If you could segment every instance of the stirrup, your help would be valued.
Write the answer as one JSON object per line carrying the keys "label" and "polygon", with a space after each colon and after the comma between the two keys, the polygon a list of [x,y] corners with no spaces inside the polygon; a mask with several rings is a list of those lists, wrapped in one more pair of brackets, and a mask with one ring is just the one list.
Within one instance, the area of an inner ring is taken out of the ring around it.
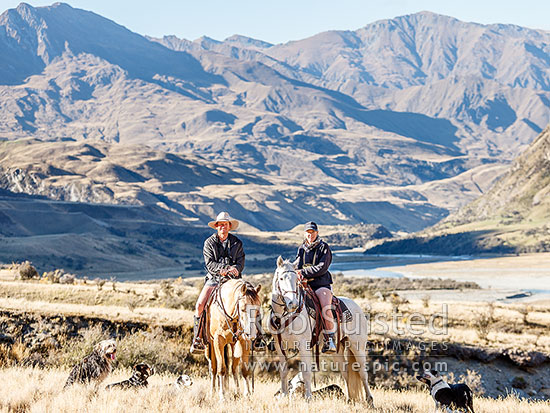
{"label": "stirrup", "polygon": [[205,348],[204,344],[200,338],[195,339],[192,344],[190,349],[190,353],[193,354],[198,355],[203,353],[205,349]]}

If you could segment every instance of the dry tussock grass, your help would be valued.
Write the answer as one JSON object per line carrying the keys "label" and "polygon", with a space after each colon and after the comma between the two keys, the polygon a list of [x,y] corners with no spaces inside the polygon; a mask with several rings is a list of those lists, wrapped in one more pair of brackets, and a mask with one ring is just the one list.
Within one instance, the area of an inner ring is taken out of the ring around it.
{"label": "dry tussock grass", "polygon": [[[191,325],[193,312],[192,308],[202,283],[201,279],[182,279],[171,282],[131,283],[117,283],[115,292],[107,285],[100,291],[92,284],[65,285],[15,281],[0,281],[0,308],[43,314],[52,314],[79,315],[104,318],[114,321],[136,321],[161,325]],[[527,308],[523,304],[454,302],[448,305],[448,331],[446,335],[432,335],[428,331],[416,339],[453,342],[476,345],[544,351],[550,353],[550,337],[545,332],[545,326],[550,325],[550,305],[532,305]],[[442,310],[442,303],[434,300],[427,301],[421,299],[400,303],[397,308],[406,317],[412,313],[424,314],[428,318],[433,314]],[[379,313],[391,315],[395,307],[395,303],[388,301],[381,302],[369,297],[359,295],[353,298],[372,315]],[[261,283],[265,287],[262,294],[267,300],[272,274],[261,274],[249,277],[255,284]],[[492,313],[482,332],[479,327],[483,314]]]}
{"label": "dry tussock grass", "polygon": [[[129,370],[119,370],[98,387],[77,385],[66,391],[61,391],[68,372],[63,370],[46,370],[15,368],[0,370],[0,412],[107,412],[112,413],[125,412],[196,412],[215,411],[231,413],[254,412],[279,412],[283,411],[322,412],[424,413],[433,409],[433,403],[428,392],[374,390],[375,408],[371,409],[361,404],[349,404],[343,401],[328,399],[315,399],[307,404],[302,398],[276,400],[272,397],[279,387],[278,381],[268,380],[256,381],[256,393],[250,398],[242,398],[231,396],[224,402],[220,402],[216,396],[212,397],[209,390],[209,385],[206,379],[195,379],[195,383],[191,389],[179,391],[166,385],[174,381],[176,377],[171,375],[151,376],[149,388],[135,391],[118,390],[104,391],[104,384],[128,377]],[[550,402],[531,402],[519,400],[513,395],[500,400],[475,398],[475,408],[477,413],[541,413],[550,411]]]}
{"label": "dry tussock grass", "polygon": [[[117,358],[115,364],[117,370],[121,369],[130,368],[136,364],[145,362],[155,367],[157,372],[169,372],[176,373],[185,371],[189,374],[193,374],[202,367],[195,362],[190,354],[182,350],[190,347],[190,336],[176,335],[171,336],[158,327],[145,331],[138,331],[123,336],[117,339]],[[49,352],[45,360],[45,365],[62,369],[71,367],[82,359],[83,355],[89,354],[99,341],[111,338],[108,333],[99,326],[95,326],[84,330],[81,338],[75,339],[68,339],[64,342],[61,350],[54,350]]]}
{"label": "dry tussock grass", "polygon": [[[425,328],[423,334],[415,338],[426,340],[432,340],[485,346],[534,350],[550,353],[550,337],[547,333],[547,327],[550,323],[550,306],[541,304],[530,306],[528,316],[528,323],[524,322],[521,312],[523,305],[504,303],[455,302],[447,304],[448,324],[447,333],[443,335],[433,334]],[[426,306],[424,301],[421,299],[399,304],[399,311],[404,315],[403,319],[405,323],[409,314],[423,314],[428,320],[431,315],[443,312],[443,303],[430,301]],[[355,300],[373,316],[379,313],[391,315],[395,305],[388,301],[377,301],[359,298]],[[479,325],[480,321],[486,321],[485,331],[480,336]]]}

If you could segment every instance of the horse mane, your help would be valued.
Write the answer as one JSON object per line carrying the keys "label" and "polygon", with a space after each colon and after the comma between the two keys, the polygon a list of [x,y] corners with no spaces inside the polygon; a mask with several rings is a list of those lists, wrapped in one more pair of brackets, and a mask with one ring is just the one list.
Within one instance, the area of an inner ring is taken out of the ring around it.
{"label": "horse mane", "polygon": [[232,286],[233,295],[234,294],[240,289],[244,287],[243,291],[242,291],[245,296],[250,298],[254,301],[261,301],[258,293],[255,288],[250,282],[240,279]]}
{"label": "horse mane", "polygon": [[255,288],[251,283],[247,281],[243,281],[244,286],[246,287],[244,293],[245,295],[255,301],[260,299],[259,295]]}
{"label": "horse mane", "polygon": [[289,259],[285,259],[282,264],[281,267],[286,267],[284,268],[289,269],[294,270],[294,263]]}

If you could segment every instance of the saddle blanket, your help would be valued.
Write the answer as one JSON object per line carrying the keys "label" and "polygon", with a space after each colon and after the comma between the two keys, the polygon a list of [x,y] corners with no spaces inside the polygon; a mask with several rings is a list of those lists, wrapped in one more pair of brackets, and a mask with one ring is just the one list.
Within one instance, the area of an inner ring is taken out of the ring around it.
{"label": "saddle blanket", "polygon": [[[346,323],[352,321],[353,317],[351,312],[342,300],[341,301],[338,297],[334,297],[337,301],[341,311],[342,315],[342,322]],[[313,300],[310,296],[306,296],[306,300],[305,303],[308,313],[312,318],[316,318],[316,311],[315,306]],[[336,316],[335,309],[333,309],[333,315],[336,321]]]}

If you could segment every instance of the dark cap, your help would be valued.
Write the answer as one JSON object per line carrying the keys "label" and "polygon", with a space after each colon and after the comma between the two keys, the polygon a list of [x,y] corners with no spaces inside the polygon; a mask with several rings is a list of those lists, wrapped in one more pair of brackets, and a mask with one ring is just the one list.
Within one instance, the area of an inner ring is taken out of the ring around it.
{"label": "dark cap", "polygon": [[312,221],[305,223],[304,231],[306,232],[309,230],[313,230],[317,232],[318,232],[318,227],[316,223]]}

